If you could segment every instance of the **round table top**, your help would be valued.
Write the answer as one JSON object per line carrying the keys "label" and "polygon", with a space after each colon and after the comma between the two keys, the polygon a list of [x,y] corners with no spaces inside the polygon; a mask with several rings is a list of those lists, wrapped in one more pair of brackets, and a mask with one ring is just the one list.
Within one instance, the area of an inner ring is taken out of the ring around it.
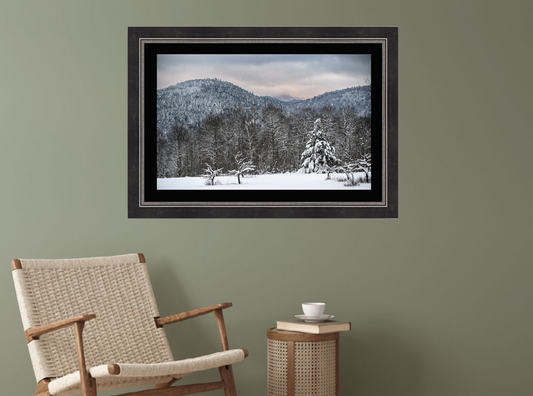
{"label": "round table top", "polygon": [[304,342],[307,341],[320,341],[335,340],[339,338],[339,332],[328,333],[320,334],[306,333],[290,331],[280,330],[274,327],[267,330],[267,337],[269,340],[292,341]]}

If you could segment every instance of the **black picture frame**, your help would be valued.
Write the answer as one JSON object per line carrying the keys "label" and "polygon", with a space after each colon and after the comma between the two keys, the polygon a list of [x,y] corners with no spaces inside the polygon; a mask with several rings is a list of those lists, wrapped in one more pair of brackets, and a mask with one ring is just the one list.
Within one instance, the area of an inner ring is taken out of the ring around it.
{"label": "black picture frame", "polygon": [[[128,27],[128,218],[398,218],[398,27]],[[355,194],[345,191],[308,194],[304,191],[286,190],[260,190],[237,194],[231,191],[203,193],[185,190],[171,191],[157,190],[157,176],[154,170],[156,159],[154,113],[156,97],[154,58],[159,53],[178,53],[184,51],[227,53],[236,49],[243,51],[253,48],[254,53],[293,53],[304,48],[307,53],[327,53],[334,47],[337,53],[372,53],[372,190]]]}

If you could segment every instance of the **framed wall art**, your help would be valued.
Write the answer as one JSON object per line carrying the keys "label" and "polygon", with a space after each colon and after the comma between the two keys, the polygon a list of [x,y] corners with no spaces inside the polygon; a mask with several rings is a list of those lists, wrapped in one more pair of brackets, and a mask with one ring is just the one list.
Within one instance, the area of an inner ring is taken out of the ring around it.
{"label": "framed wall art", "polygon": [[398,29],[391,27],[129,27],[128,42],[128,217],[133,218],[398,218]]}

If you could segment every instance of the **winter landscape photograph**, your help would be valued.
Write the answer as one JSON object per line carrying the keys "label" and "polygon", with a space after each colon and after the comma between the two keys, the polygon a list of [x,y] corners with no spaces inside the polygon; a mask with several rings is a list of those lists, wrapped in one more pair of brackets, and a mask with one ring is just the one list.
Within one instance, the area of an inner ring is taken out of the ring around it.
{"label": "winter landscape photograph", "polygon": [[371,75],[371,55],[361,54],[280,55],[229,54],[197,55],[157,54],[157,190],[370,190],[372,186]]}

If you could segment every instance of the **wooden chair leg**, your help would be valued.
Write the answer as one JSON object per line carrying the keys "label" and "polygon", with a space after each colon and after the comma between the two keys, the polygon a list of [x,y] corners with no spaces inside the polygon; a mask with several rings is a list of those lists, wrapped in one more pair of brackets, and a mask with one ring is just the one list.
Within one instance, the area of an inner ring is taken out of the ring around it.
{"label": "wooden chair leg", "polygon": [[222,381],[225,383],[226,387],[224,388],[225,394],[225,396],[237,396],[235,383],[233,373],[232,367],[231,365],[227,365],[225,366],[219,367],[219,370]]}
{"label": "wooden chair leg", "polygon": [[49,379],[43,379],[37,383],[37,389],[34,396],[51,396],[48,389],[48,385],[50,381]]}
{"label": "wooden chair leg", "polygon": [[94,378],[92,378],[90,374],[86,368],[85,358],[82,335],[84,327],[85,322],[76,322],[74,325],[75,338],[77,350],[78,362],[80,373],[81,387],[83,396],[97,396],[96,386],[96,382]]}
{"label": "wooden chair leg", "polygon": [[[225,396],[237,396],[232,367],[230,364],[225,366],[219,367],[219,370],[222,381],[225,383],[226,387],[224,388]],[[222,349],[225,351],[229,350],[229,347],[224,319],[222,309],[218,309],[213,312],[218,324],[221,339]]]}
{"label": "wooden chair leg", "polygon": [[158,389],[167,388],[169,387],[179,380],[180,379],[174,379],[166,383],[164,383],[156,384],[153,389]]}

